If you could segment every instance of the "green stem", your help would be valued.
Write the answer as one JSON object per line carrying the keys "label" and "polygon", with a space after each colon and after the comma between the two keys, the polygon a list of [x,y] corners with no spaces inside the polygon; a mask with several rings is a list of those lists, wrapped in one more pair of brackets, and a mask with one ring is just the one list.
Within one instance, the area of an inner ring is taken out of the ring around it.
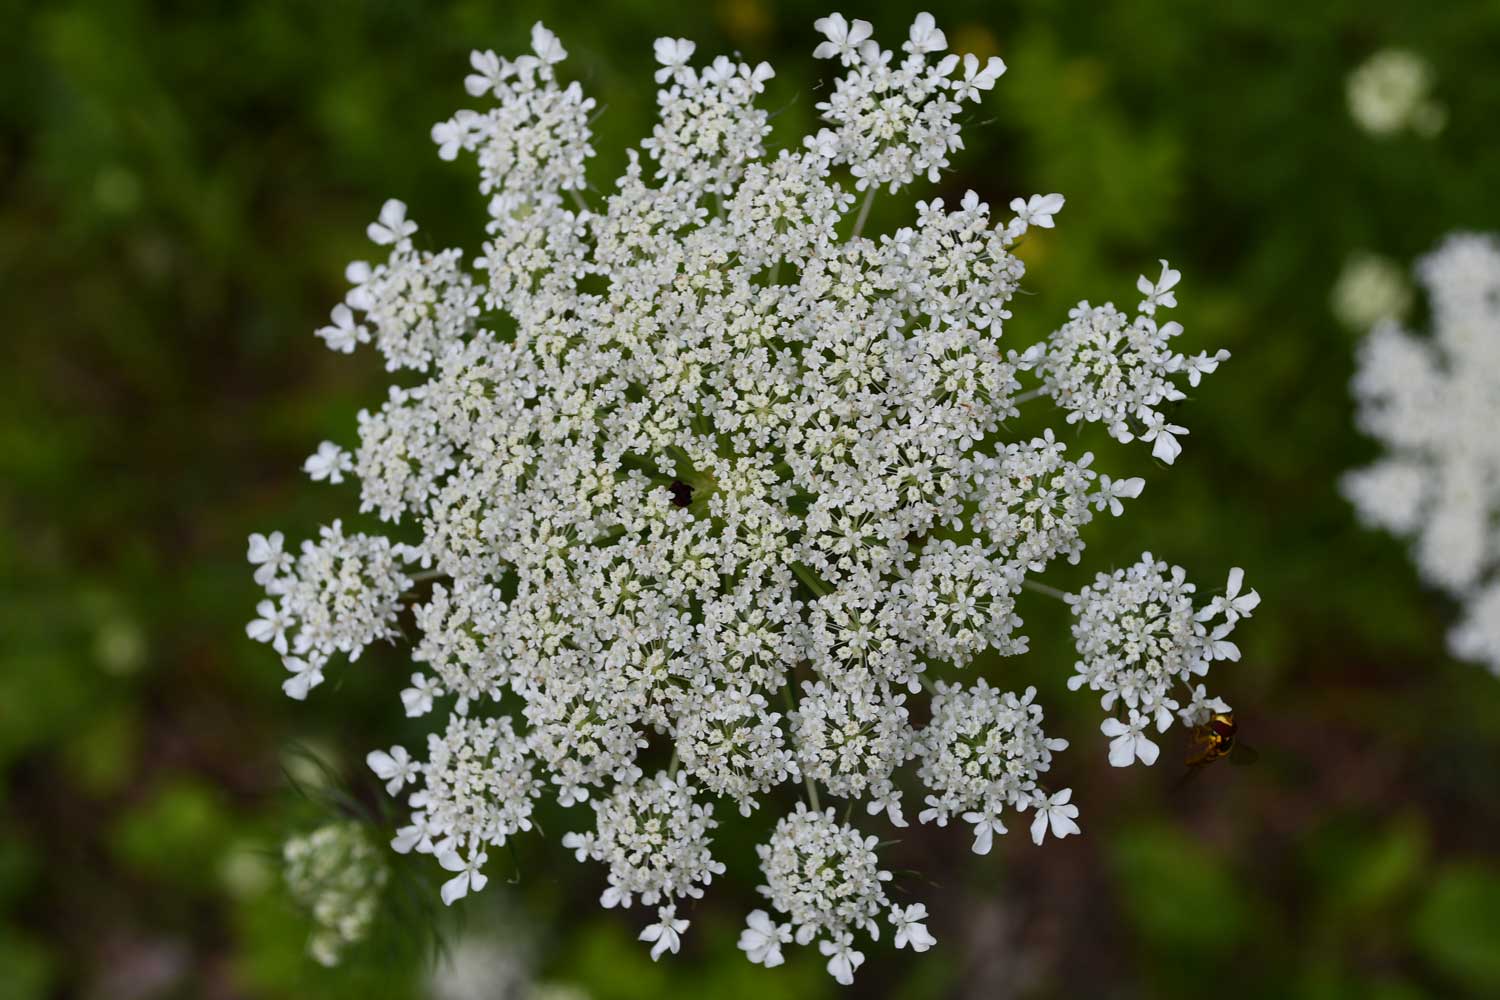
{"label": "green stem", "polygon": [[828,585],[813,573],[811,569],[799,563],[791,563],[791,568],[795,575],[818,597],[826,596],[830,591]]}
{"label": "green stem", "polygon": [[815,783],[810,775],[804,775],[804,781],[810,807],[813,811],[818,812],[822,811],[820,805]]}
{"label": "green stem", "polygon": [[1023,580],[1022,586],[1026,589],[1049,596],[1061,601],[1067,602],[1068,596],[1065,592],[1053,587],[1029,579]]}
{"label": "green stem", "polygon": [[[810,807],[815,811],[820,811],[819,800],[815,784],[810,775],[804,774],[804,782]],[[789,672],[784,688],[786,702],[789,718],[796,708],[796,702],[791,675]]]}
{"label": "green stem", "polygon": [[860,236],[867,221],[876,192],[876,187],[872,185],[867,194],[862,204],[856,219],[850,238],[851,240],[856,239]]}

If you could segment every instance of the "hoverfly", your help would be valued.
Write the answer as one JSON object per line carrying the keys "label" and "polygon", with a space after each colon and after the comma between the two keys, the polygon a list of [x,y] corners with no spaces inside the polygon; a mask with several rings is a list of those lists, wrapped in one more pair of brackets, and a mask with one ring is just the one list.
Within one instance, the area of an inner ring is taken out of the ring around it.
{"label": "hoverfly", "polygon": [[1220,712],[1212,715],[1204,724],[1194,727],[1192,733],[1192,746],[1186,761],[1188,769],[1179,783],[1183,783],[1207,765],[1227,757],[1233,765],[1249,765],[1258,760],[1259,754],[1238,739],[1238,726],[1231,712]]}

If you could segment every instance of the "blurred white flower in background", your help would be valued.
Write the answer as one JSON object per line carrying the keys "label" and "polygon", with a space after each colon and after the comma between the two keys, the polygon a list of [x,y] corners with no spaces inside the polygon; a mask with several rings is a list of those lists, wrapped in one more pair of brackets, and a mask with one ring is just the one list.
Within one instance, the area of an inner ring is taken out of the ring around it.
{"label": "blurred white flower in background", "polygon": [[308,953],[318,962],[329,967],[337,964],[345,948],[364,939],[376,915],[380,895],[389,876],[384,856],[361,823],[348,821],[325,825],[308,834],[288,838],[283,847],[284,876],[289,893],[296,902],[311,915],[315,927],[308,941]]}
{"label": "blurred white flower in background", "polygon": [[[954,676],[976,658],[1025,655],[1021,590],[1066,596],[1033,578],[1056,559],[1081,560],[1084,525],[1141,497],[1144,478],[1103,474],[1049,428],[1024,441],[1002,434],[1027,403],[1173,462],[1182,454],[1186,398],[1229,352],[1180,353],[1181,324],[1158,315],[1177,306],[1181,274],[1162,259],[1131,310],[1082,302],[1055,333],[1019,352],[1000,343],[1025,271],[1013,249],[1032,227],[1053,228],[1065,200],[1055,192],[1015,199],[1007,220],[976,195],[918,201],[907,225],[874,238],[863,234],[874,198],[941,175],[962,145],[960,123],[1006,71],[1003,61],[951,54],[933,17],[918,14],[898,55],[881,47],[867,21],[823,17],[816,54],[843,67],[817,107],[824,127],[769,154],[769,114],[756,103],[773,70],[721,56],[694,67],[691,40],[657,39],[659,122],[607,196],[587,188],[594,100],[556,75],[565,48],[538,23],[530,55],[473,54],[464,90],[490,106],[460,112],[431,130],[440,158],[474,155],[488,211],[482,255],[419,249],[405,204],[388,200],[367,231],[385,259],[348,267],[352,289],[318,334],[336,352],[373,344],[399,379],[381,408],[359,413],[357,448],[326,442],[304,467],[318,481],[358,480],[360,510],[388,522],[390,537],[346,532],[337,520],[292,556],[279,533],[252,536],[247,554],[267,595],[246,633],[282,654],[289,696],[307,698],[335,659],[410,636],[417,672],[398,694],[409,717],[437,716],[423,755],[396,746],[369,754],[369,767],[411,810],[391,845],[437,859],[445,904],[484,890],[486,861],[526,830],[539,797],[590,807],[562,844],[605,870],[601,905],[655,909],[641,937],[655,958],[679,951],[694,901],[726,867],[712,853],[723,817],[771,809],[775,832],[758,849],[770,910],[752,912],[739,944],[753,962],[778,965],[784,944],[817,945],[831,975],[848,984],[865,958],[858,945],[893,924],[898,947],[932,948],[925,905],[889,898],[879,839],[850,821],[876,815],[905,827],[904,789],[921,802],[919,822],[970,824],[976,852],[990,851],[1007,815],[1026,814],[1035,842],[1080,832],[1069,789],[1046,786],[1065,741],[1046,736],[1034,687],[1020,695]],[[1115,725],[1166,728],[1178,697],[1200,709],[1187,682],[1238,651],[1224,635],[1254,604],[1235,576],[1210,625],[1188,604],[1137,606],[1107,577],[1076,600],[1079,636],[1117,611],[1140,619],[1079,651]],[[1155,746],[1138,733],[1129,756],[1149,763]],[[1192,592],[1176,575],[1161,597]],[[1140,638],[1156,644],[1138,658],[1126,646]],[[823,807],[825,795],[865,809]]]}
{"label": "blurred white flower in background", "polygon": [[1432,97],[1433,77],[1430,65],[1419,55],[1403,49],[1389,48],[1377,52],[1349,74],[1346,84],[1346,92],[1351,116],[1362,129],[1375,136],[1385,137],[1409,130],[1422,137],[1433,137],[1446,125],[1447,109]]}
{"label": "blurred white flower in background", "polygon": [[1412,539],[1414,560],[1423,578],[1463,601],[1464,616],[1448,637],[1454,655],[1482,663],[1500,675],[1500,431],[1500,242],[1488,235],[1457,234],[1419,262],[1416,273],[1432,309],[1431,336],[1418,336],[1389,321],[1377,324],[1361,346],[1352,389],[1357,402],[1359,428],[1385,445],[1387,454],[1371,466],[1345,475],[1343,489],[1366,523]]}
{"label": "blurred white flower in background", "polygon": [[425,994],[428,1000],[588,1000],[588,994],[573,984],[538,979],[536,967],[536,936],[508,905],[502,905],[467,929],[436,958],[426,977]]}
{"label": "blurred white flower in background", "polygon": [[1367,331],[1382,320],[1401,320],[1411,306],[1413,292],[1404,270],[1398,263],[1376,254],[1361,251],[1346,259],[1332,292],[1331,305],[1335,317],[1348,328],[1362,332]]}

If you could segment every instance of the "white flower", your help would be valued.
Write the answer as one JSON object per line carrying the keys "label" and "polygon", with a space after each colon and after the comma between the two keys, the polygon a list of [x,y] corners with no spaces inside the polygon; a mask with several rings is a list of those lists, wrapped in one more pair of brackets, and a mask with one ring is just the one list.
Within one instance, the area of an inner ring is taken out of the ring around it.
{"label": "white flower", "polygon": [[420,770],[416,762],[412,760],[404,747],[395,746],[388,752],[379,750],[371,751],[366,758],[367,765],[377,776],[386,782],[386,789],[389,794],[396,795],[404,785],[416,780]]}
{"label": "white flower", "polygon": [[1038,845],[1042,844],[1049,827],[1054,837],[1061,838],[1082,832],[1076,821],[1079,811],[1078,806],[1070,804],[1072,789],[1064,789],[1050,796],[1038,792],[1032,804],[1035,812],[1031,827],[1032,840]]}
{"label": "white flower", "polygon": [[323,682],[324,677],[318,665],[294,656],[287,656],[283,658],[284,667],[293,675],[283,681],[282,686],[284,693],[295,700],[305,700],[310,690]]}
{"label": "white flower", "polygon": [[916,17],[910,29],[909,39],[902,47],[904,51],[915,54],[923,54],[942,51],[948,46],[944,32],[938,28],[932,15],[926,12],[920,12]]}
{"label": "white flower", "polygon": [[345,354],[352,353],[356,346],[369,341],[369,331],[354,320],[353,314],[345,304],[341,303],[333,307],[331,314],[332,324],[319,329],[316,333],[331,349]]}
{"label": "white flower", "polygon": [[249,538],[247,558],[250,563],[257,567],[253,575],[254,581],[262,587],[269,587],[277,577],[289,567],[292,561],[290,555],[284,552],[284,536],[282,532],[272,531],[269,536],[258,533],[251,534]]}
{"label": "white flower", "polygon": [[1143,275],[1138,277],[1137,287],[1141,294],[1145,297],[1140,306],[1140,311],[1148,315],[1153,315],[1158,307],[1175,308],[1177,304],[1174,290],[1181,278],[1180,271],[1171,268],[1164,259],[1159,261],[1162,267],[1162,272],[1158,281],[1152,282]]}
{"label": "white flower", "polygon": [[815,58],[839,58],[844,65],[852,67],[861,61],[861,46],[872,36],[873,28],[869,22],[857,19],[850,23],[840,13],[835,13],[814,21],[814,29],[824,34],[828,40],[818,45],[813,53]]}
{"label": "white flower", "polygon": [[1220,698],[1209,696],[1201,683],[1192,688],[1192,696],[1189,704],[1178,710],[1179,717],[1185,726],[1196,727],[1206,724],[1214,714],[1231,712],[1231,707]]}
{"label": "white flower", "polygon": [[978,855],[987,855],[992,849],[994,835],[1003,835],[1008,832],[996,811],[992,812],[973,811],[964,813],[961,818],[972,825],[974,829],[974,838],[971,848],[972,852]]}
{"label": "white flower", "polygon": [[1054,217],[1064,206],[1065,200],[1063,195],[1056,193],[1045,195],[1033,195],[1028,199],[1015,198],[1010,203],[1010,208],[1024,227],[1033,226],[1044,228],[1054,228]]}
{"label": "white flower", "polygon": [[647,942],[654,942],[651,952],[651,957],[654,962],[667,950],[677,955],[680,947],[680,936],[689,926],[689,920],[675,918],[676,906],[671,904],[658,908],[658,921],[640,931],[639,940]]}
{"label": "white flower", "polygon": [[499,93],[499,89],[513,70],[507,61],[501,59],[492,51],[482,51],[475,50],[470,52],[470,64],[475,72],[465,77],[464,84],[466,90],[472,97],[479,97],[491,93]]}
{"label": "white flower", "polygon": [[1240,658],[1240,651],[1237,644],[1226,638],[1233,628],[1233,624],[1226,622],[1215,627],[1208,637],[1204,655],[1206,660],[1237,662]]}
{"label": "white flower", "polygon": [[969,52],[963,56],[964,80],[954,86],[954,96],[956,100],[980,100],[980,92],[992,89],[999,78],[1006,70],[1006,64],[998,57],[990,56],[982,66],[977,56]]}
{"label": "white flower", "polygon": [[1188,433],[1187,429],[1179,425],[1168,423],[1163,415],[1155,410],[1140,414],[1144,426],[1137,436],[1144,442],[1154,442],[1152,455],[1167,464],[1172,464],[1181,452],[1182,448],[1176,439],[1176,435]]}
{"label": "white flower", "polygon": [[1121,498],[1138,498],[1144,488],[1145,482],[1144,478],[1136,477],[1115,481],[1107,475],[1101,475],[1099,483],[1099,489],[1094,499],[1095,509],[1102,510],[1107,506],[1112,515],[1118,517],[1123,513],[1124,509]]}
{"label": "white flower", "polygon": [[744,951],[751,962],[771,968],[781,965],[785,961],[780,946],[791,942],[792,934],[790,925],[774,923],[765,911],[757,909],[750,912],[747,917],[747,927],[741,934],[738,944],[739,949]]}
{"label": "white flower", "polygon": [[684,69],[696,48],[696,43],[687,39],[676,39],[668,37],[657,38],[654,44],[655,59],[663,66],[655,74],[655,81],[660,84],[675,77]]}
{"label": "white flower", "polygon": [[567,58],[567,53],[556,35],[539,21],[533,25],[531,32],[531,41],[534,54],[545,64],[555,64]]}
{"label": "white flower", "polygon": [[902,793],[898,790],[892,788],[886,795],[872,798],[866,803],[866,810],[868,815],[873,816],[884,813],[891,824],[899,828],[903,828],[909,825],[904,817],[901,806]]}
{"label": "white flower", "polygon": [[431,832],[424,823],[413,823],[396,830],[396,834],[391,841],[391,848],[399,854],[406,854],[416,850],[422,853],[430,853],[433,847],[431,839]]}
{"label": "white flower", "polygon": [[432,710],[435,697],[439,697],[444,693],[440,683],[420,673],[413,673],[411,677],[412,686],[401,691],[400,695],[407,717],[419,717],[426,714]]}
{"label": "white flower", "polygon": [[367,234],[370,240],[380,245],[399,244],[418,230],[416,224],[407,220],[405,203],[396,199],[389,199],[382,205],[377,222],[371,223],[367,228]]}
{"label": "white flower", "polygon": [[752,68],[743,64],[738,67],[739,76],[753,94],[759,94],[764,92],[766,81],[774,78],[774,70],[768,63],[762,62]]}
{"label": "white flower", "polygon": [[1200,383],[1203,375],[1213,373],[1221,362],[1228,359],[1230,355],[1228,351],[1220,349],[1210,356],[1206,351],[1184,359],[1182,369],[1187,375],[1190,387],[1197,387]]}
{"label": "white flower", "polygon": [[936,939],[931,934],[923,922],[929,917],[924,903],[915,903],[904,908],[897,906],[892,907],[889,914],[890,921],[896,928],[894,943],[898,949],[910,946],[913,951],[920,953],[924,952],[936,944]]}
{"label": "white flower", "polygon": [[456,851],[451,849],[442,853],[438,857],[439,864],[448,871],[459,873],[444,883],[441,889],[441,898],[445,905],[450,905],[467,895],[470,891],[479,892],[487,885],[488,877],[482,873],[481,868],[487,861],[487,855],[483,852],[476,852],[466,859]]}
{"label": "white flower", "polygon": [[469,139],[470,131],[466,122],[455,119],[433,124],[430,134],[432,141],[437,145],[439,158],[447,161],[455,160]]}
{"label": "white flower", "polygon": [[834,940],[823,940],[819,942],[819,951],[830,958],[826,966],[828,972],[841,985],[852,985],[854,972],[863,964],[865,955],[852,947],[852,935],[843,934]]}
{"label": "white flower", "polygon": [[270,643],[278,653],[285,654],[288,650],[287,631],[293,624],[291,617],[270,600],[262,600],[257,604],[256,613],[260,616],[246,625],[247,636],[257,642]]}
{"label": "white flower", "polygon": [[1126,723],[1114,718],[1106,718],[1101,725],[1101,733],[1110,738],[1109,761],[1113,767],[1126,767],[1138,760],[1148,766],[1153,765],[1159,754],[1159,747],[1144,734],[1150,718],[1132,709]]}
{"label": "white flower", "polygon": [[342,483],[344,473],[351,471],[353,467],[353,460],[349,454],[332,442],[325,441],[320,444],[316,453],[305,461],[303,469],[314,481],[326,480],[333,484]]}
{"label": "white flower", "polygon": [[1239,567],[1232,567],[1229,572],[1224,595],[1213,597],[1194,617],[1199,621],[1206,621],[1223,614],[1230,626],[1241,617],[1249,617],[1260,602],[1260,595],[1253,589],[1243,594],[1244,570]]}

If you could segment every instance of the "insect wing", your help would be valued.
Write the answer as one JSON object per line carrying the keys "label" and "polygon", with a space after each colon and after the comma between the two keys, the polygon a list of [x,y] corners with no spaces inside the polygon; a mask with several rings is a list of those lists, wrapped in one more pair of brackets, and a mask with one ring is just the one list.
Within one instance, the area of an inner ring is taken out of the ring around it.
{"label": "insect wing", "polygon": [[1230,763],[1236,766],[1248,766],[1256,763],[1260,758],[1259,752],[1253,748],[1237,740],[1229,755]]}

